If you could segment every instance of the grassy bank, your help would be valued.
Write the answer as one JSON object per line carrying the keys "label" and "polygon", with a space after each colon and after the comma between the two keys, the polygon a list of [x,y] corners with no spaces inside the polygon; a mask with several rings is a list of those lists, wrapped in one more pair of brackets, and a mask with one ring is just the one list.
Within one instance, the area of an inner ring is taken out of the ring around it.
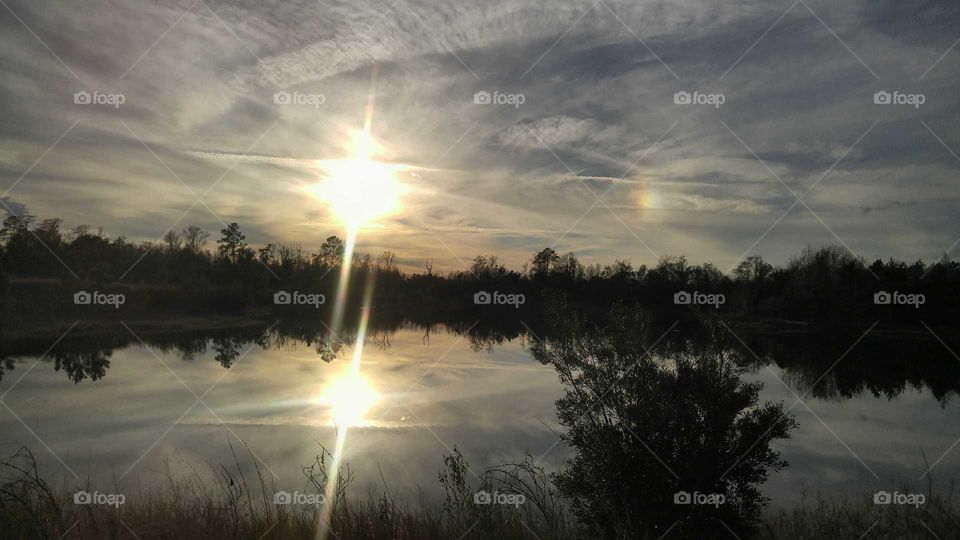
{"label": "grassy bank", "polygon": [[878,505],[873,503],[873,494],[865,494],[854,499],[830,500],[824,499],[806,500],[791,508],[767,512],[759,538],[779,539],[917,539],[960,539],[960,504],[951,496],[927,496],[924,504],[916,506],[897,504]]}
{"label": "grassy bank", "polygon": [[[248,456],[256,474],[248,478],[235,452],[232,464],[212,467],[210,479],[175,479],[169,475],[163,486],[131,492],[118,486],[96,488],[87,481],[80,485],[51,485],[40,474],[31,450],[24,448],[0,464],[0,538],[67,538],[260,539],[314,539],[319,529],[329,530],[327,537],[340,540],[384,538],[408,539],[485,538],[579,538],[573,523],[560,511],[560,500],[531,493],[526,506],[483,505],[475,503],[475,492],[466,481],[468,466],[459,453],[446,457],[439,478],[444,491],[443,502],[429,501],[419,488],[417,501],[398,501],[394,490],[385,483],[383,493],[357,497],[348,494],[354,478],[348,464],[339,468],[336,492],[318,504],[283,504],[269,474],[260,469],[252,453]],[[312,498],[324,492],[332,473],[330,453],[322,448],[314,463],[303,467],[305,479],[303,493]],[[542,469],[526,469],[538,477],[525,476],[522,489],[547,487]],[[323,508],[333,507],[328,528],[320,525]],[[498,471],[521,476],[527,474],[509,466]],[[500,488],[512,482],[501,478]],[[496,490],[491,483],[481,487]]]}
{"label": "grassy bank", "polygon": [[[259,470],[253,479],[245,477],[235,453],[233,465],[213,467],[214,481],[168,479],[165,486],[127,494],[122,504],[76,504],[76,491],[95,493],[91,485],[53,487],[39,475],[33,455],[25,448],[0,465],[0,536],[7,538],[276,539],[316,539],[322,506],[277,503],[275,486]],[[594,538],[571,518],[564,501],[556,497],[541,470],[520,464],[487,469],[482,488],[528,495],[523,505],[477,504],[466,474],[466,461],[457,453],[445,457],[439,480],[444,494],[442,502],[428,500],[421,490],[416,500],[400,502],[386,483],[382,494],[357,497],[349,495],[353,475],[348,466],[339,470],[341,482],[333,497],[322,503],[333,507],[328,538],[343,540],[378,539],[545,539],[566,540]],[[773,540],[890,538],[911,539],[960,539],[960,507],[952,496],[927,496],[923,505],[874,505],[872,493],[849,499],[805,498],[792,508],[766,511],[754,537]],[[323,451],[315,463],[304,467],[306,493],[321,493],[331,475],[329,454]],[[674,528],[652,534],[647,538],[734,538],[719,525],[712,531],[686,531],[679,522]],[[120,492],[120,487],[98,491],[102,494]]]}

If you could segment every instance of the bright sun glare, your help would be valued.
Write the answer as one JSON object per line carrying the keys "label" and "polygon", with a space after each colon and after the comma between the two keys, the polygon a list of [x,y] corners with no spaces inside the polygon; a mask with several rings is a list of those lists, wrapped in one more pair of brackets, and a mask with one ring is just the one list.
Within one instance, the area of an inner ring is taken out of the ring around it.
{"label": "bright sun glare", "polygon": [[327,179],[314,186],[314,193],[345,223],[353,225],[363,224],[375,218],[391,214],[399,208],[399,198],[401,194],[401,187],[390,166],[370,160],[345,159],[326,161],[321,164],[328,174]]}
{"label": "bright sun glare", "polygon": [[398,166],[376,161],[371,158],[376,143],[368,136],[361,134],[359,140],[355,141],[351,159],[322,160],[317,163],[325,173],[326,179],[311,187],[312,194],[327,205],[334,214],[344,223],[352,227],[357,227],[374,219],[392,214],[399,210],[401,196],[404,191],[404,185],[397,179]]}
{"label": "bright sun glare", "polygon": [[329,406],[333,420],[336,426],[344,428],[362,425],[365,416],[369,411],[380,399],[380,395],[364,377],[359,374],[350,373],[334,381],[327,389],[321,398],[321,402]]}

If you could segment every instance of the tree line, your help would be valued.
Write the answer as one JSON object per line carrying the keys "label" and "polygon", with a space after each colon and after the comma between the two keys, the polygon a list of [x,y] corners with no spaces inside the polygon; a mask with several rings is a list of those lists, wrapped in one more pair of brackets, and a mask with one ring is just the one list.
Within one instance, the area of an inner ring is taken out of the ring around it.
{"label": "tree line", "polygon": [[[479,291],[525,294],[523,310],[538,309],[546,290],[563,290],[571,302],[601,310],[614,303],[637,304],[658,309],[695,310],[808,320],[886,319],[904,321],[949,319],[960,302],[960,264],[945,257],[933,263],[878,260],[869,263],[839,246],[807,247],[781,265],[772,265],[756,254],[747,257],[728,273],[709,263],[694,265],[684,256],[665,256],[651,267],[620,258],[609,264],[583,264],[574,253],[560,253],[549,247],[536,252],[520,269],[510,269],[494,255],[477,255],[466,269],[440,274],[427,262],[422,272],[401,272],[396,254],[387,250],[378,256],[354,253],[349,267],[351,283],[364,283],[371,274],[376,285],[375,303],[407,309],[493,312],[490,306],[474,306],[473,295]],[[159,242],[133,242],[122,236],[113,238],[84,224],[66,231],[60,218],[38,220],[30,215],[7,216],[0,231],[0,284],[7,296],[27,298],[41,294],[43,288],[89,286],[126,288],[134,296],[142,289],[147,305],[175,310],[233,311],[270,304],[274,290],[297,290],[334,295],[344,262],[344,241],[331,234],[314,252],[297,244],[273,243],[254,249],[236,222],[225,226],[214,241],[210,232],[196,226],[167,232]],[[676,305],[674,296],[681,291],[723,295],[724,303],[715,307]],[[923,305],[876,305],[873,296],[880,292],[923,295]],[[353,287],[349,302],[358,304],[362,287]],[[495,316],[511,315],[503,308]]]}

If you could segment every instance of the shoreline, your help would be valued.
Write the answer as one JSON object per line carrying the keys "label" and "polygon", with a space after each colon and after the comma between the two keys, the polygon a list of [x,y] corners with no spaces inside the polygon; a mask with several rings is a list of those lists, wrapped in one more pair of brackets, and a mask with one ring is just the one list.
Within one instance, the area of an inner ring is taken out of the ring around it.
{"label": "shoreline", "polygon": [[[118,334],[129,334],[124,325],[128,326],[139,335],[173,335],[198,332],[214,332],[251,329],[260,326],[268,326],[277,321],[296,321],[300,324],[316,321],[319,326],[326,318],[312,313],[294,317],[267,309],[259,309],[233,314],[155,314],[144,317],[137,314],[128,319],[115,317],[103,318],[50,319],[40,324],[25,324],[5,325],[0,331],[0,345],[35,344],[45,341],[51,342],[61,337],[73,339],[105,339]],[[839,321],[820,320],[804,321],[767,317],[753,317],[734,314],[725,319],[732,327],[772,335],[862,332],[876,321]],[[870,333],[876,336],[889,337],[914,337],[933,338],[923,325],[889,322],[879,322]],[[674,321],[688,322],[705,319],[695,314],[683,313],[670,310],[650,309],[654,322]],[[429,324],[445,324],[473,318],[461,313],[454,317],[438,317]],[[940,328],[936,332],[941,336],[960,339],[960,329]],[[392,306],[379,309],[394,316],[402,311]],[[420,321],[402,317],[406,321],[416,324]],[[483,325],[485,318],[477,318],[479,325]],[[488,322],[503,323],[502,319]]]}

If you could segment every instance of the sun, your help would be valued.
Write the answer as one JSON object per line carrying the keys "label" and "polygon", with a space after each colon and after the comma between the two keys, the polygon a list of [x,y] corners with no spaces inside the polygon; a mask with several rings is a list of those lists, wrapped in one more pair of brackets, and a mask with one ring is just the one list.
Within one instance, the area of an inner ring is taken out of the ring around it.
{"label": "sun", "polygon": [[326,172],[326,179],[312,186],[311,190],[314,196],[324,202],[337,217],[346,224],[357,226],[394,213],[400,209],[400,198],[405,190],[395,174],[395,166],[370,160],[357,159],[323,160],[319,165]]}
{"label": "sun", "polygon": [[332,382],[321,397],[319,401],[323,404],[329,406],[334,424],[339,427],[352,427],[364,424],[364,417],[380,399],[380,395],[366,379],[358,373],[350,373]]}
{"label": "sun", "polygon": [[404,185],[396,174],[406,167],[377,161],[371,157],[381,147],[368,135],[361,133],[355,137],[349,158],[341,159],[321,160],[316,163],[323,173],[324,179],[310,187],[311,194],[322,202],[345,224],[351,227],[357,227],[373,220],[394,214],[401,208],[401,196],[407,191]]}

